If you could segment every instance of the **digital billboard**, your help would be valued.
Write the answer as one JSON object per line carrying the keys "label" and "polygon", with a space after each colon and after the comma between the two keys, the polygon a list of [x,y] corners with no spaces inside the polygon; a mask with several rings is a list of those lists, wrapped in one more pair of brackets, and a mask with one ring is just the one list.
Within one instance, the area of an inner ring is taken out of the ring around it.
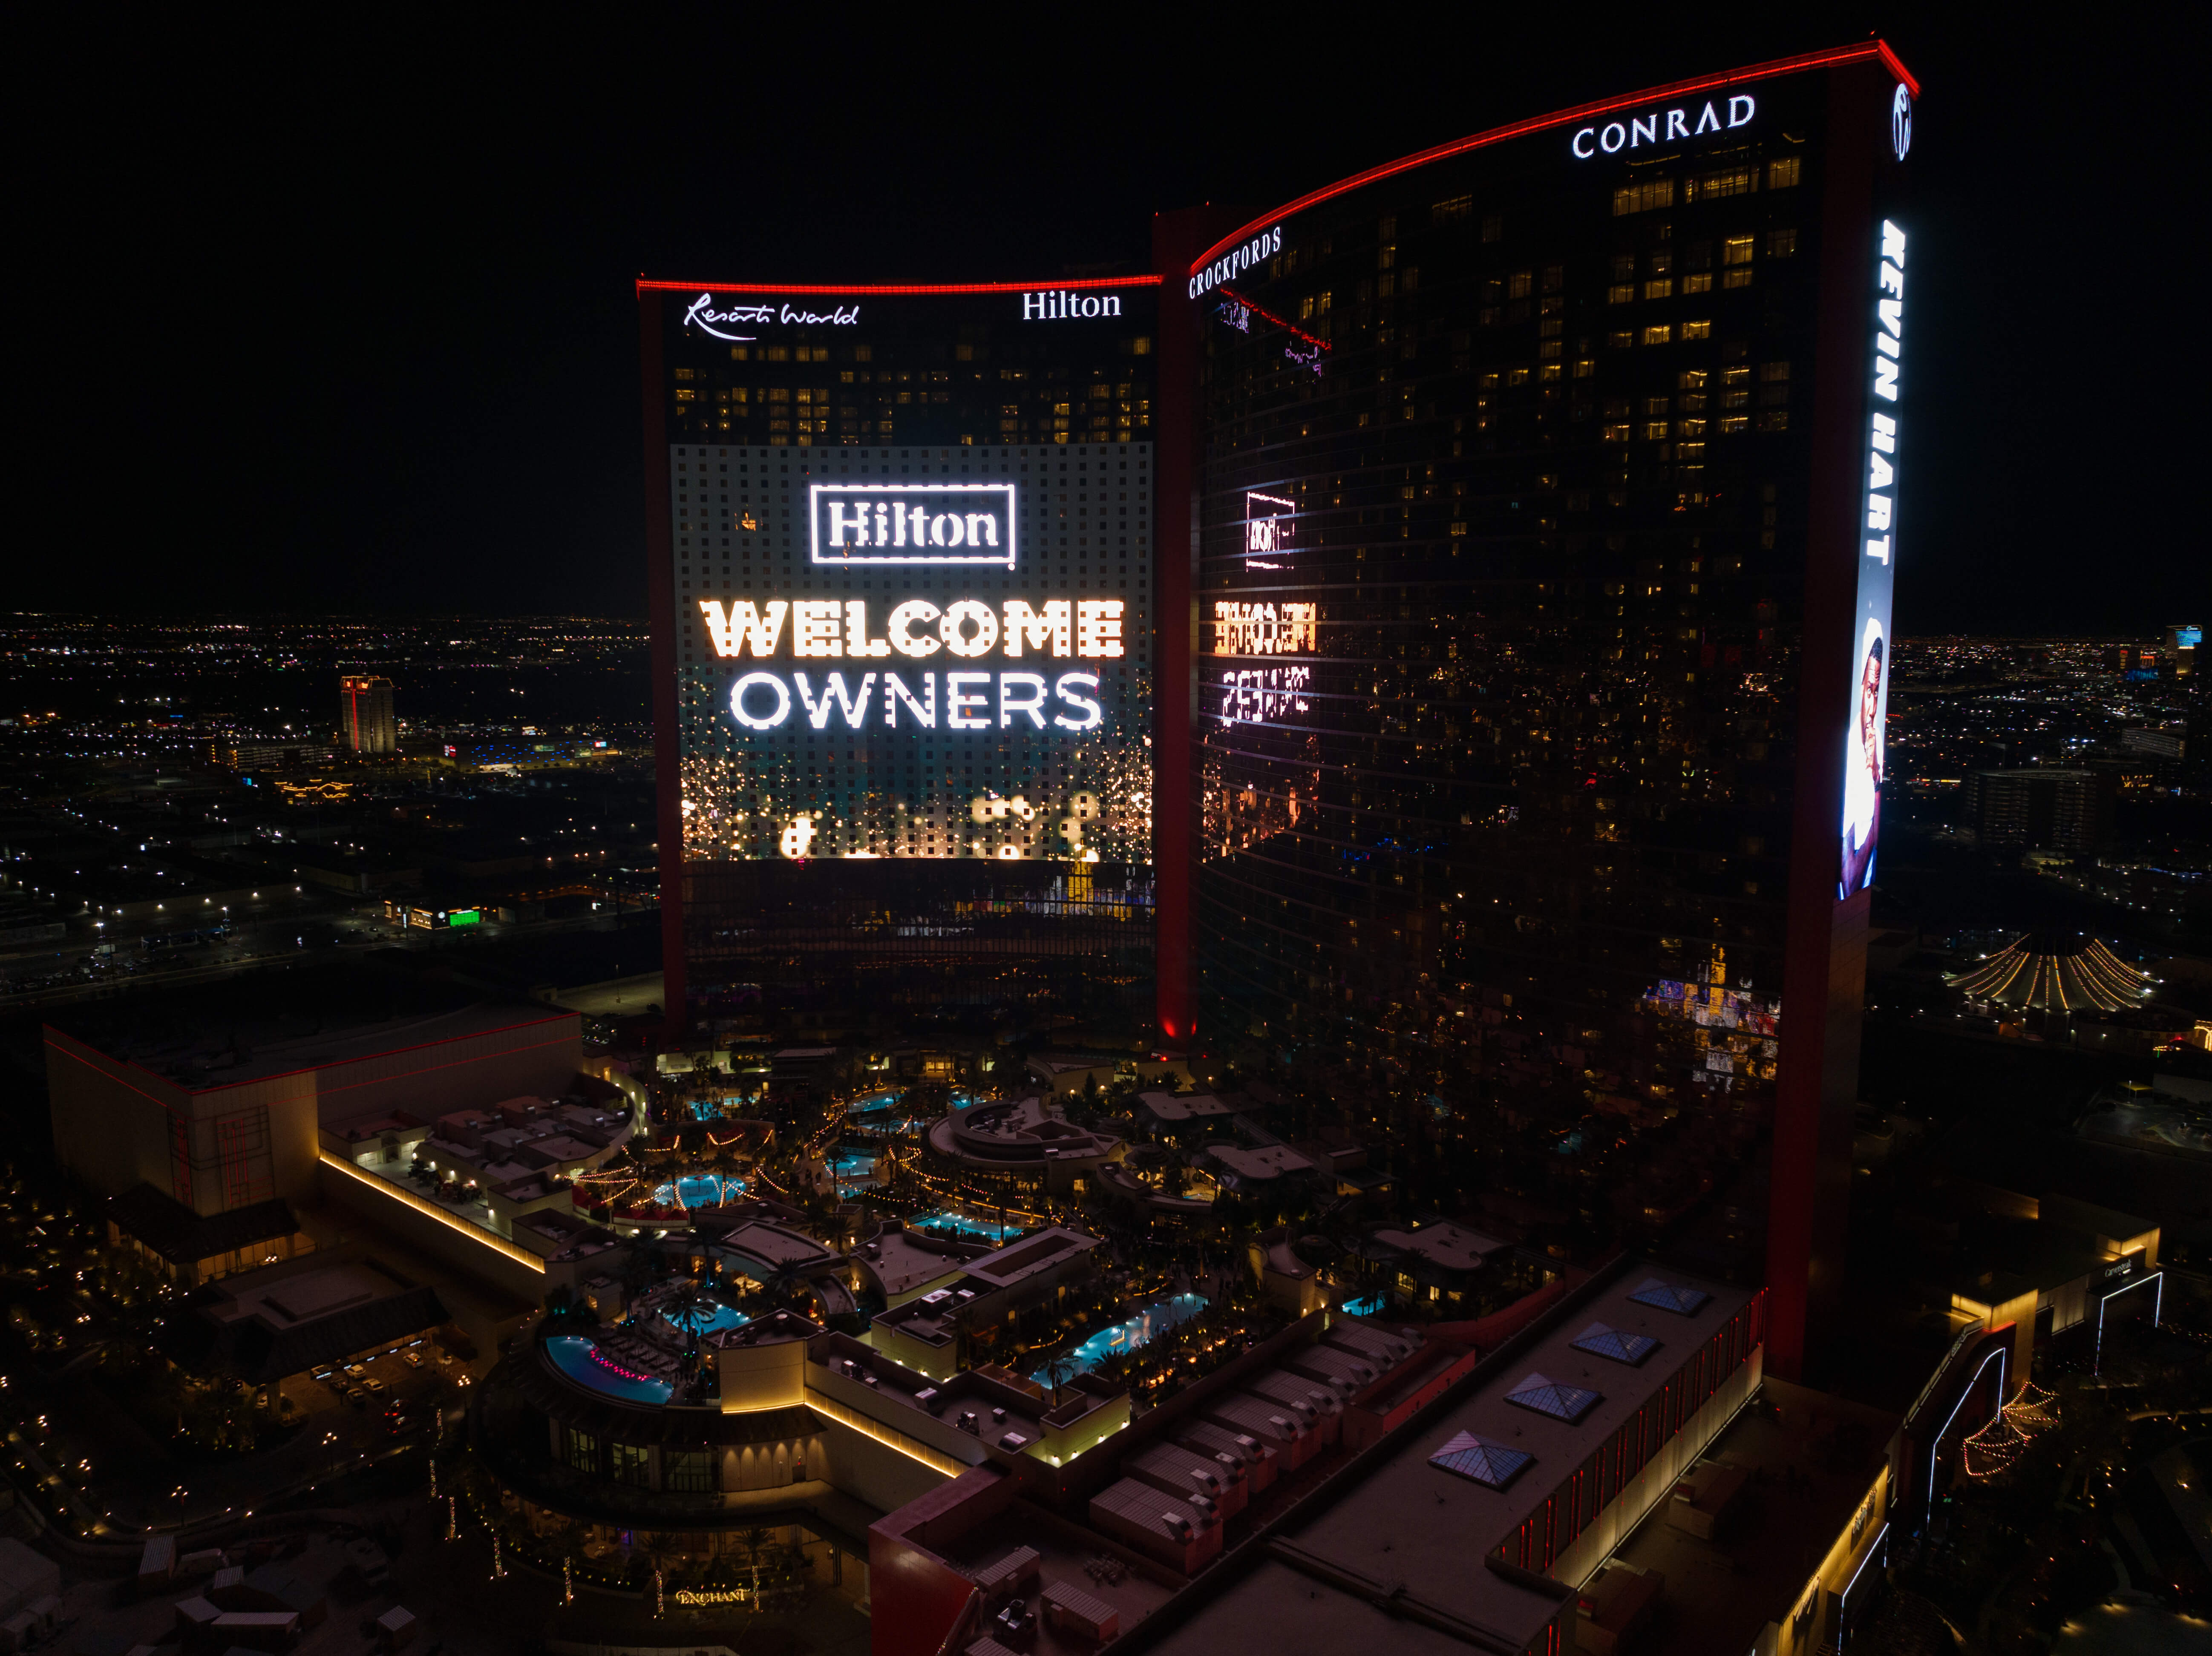
{"label": "digital billboard", "polygon": [[709,578],[683,594],[681,782],[685,861],[915,858],[1130,864],[1151,861],[1148,558],[1152,470],[1149,443],[915,449],[859,446],[811,452],[777,447],[671,445],[670,494],[688,507],[726,493],[733,541],[727,581]]}
{"label": "digital billboard", "polygon": [[1850,724],[1846,737],[1838,900],[1869,887],[1875,877],[1881,793],[1885,779],[1886,712],[1895,560],[1898,420],[1907,238],[1903,229],[1886,220],[1880,225],[1868,361],[1869,405],[1864,429],[1865,478],[1858,539],[1864,550],[1857,561],[1857,587]]}

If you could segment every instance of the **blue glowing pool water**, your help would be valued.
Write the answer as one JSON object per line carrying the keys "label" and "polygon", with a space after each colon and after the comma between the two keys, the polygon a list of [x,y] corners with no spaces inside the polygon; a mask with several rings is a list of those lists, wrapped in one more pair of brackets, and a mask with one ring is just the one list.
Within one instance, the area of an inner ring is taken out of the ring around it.
{"label": "blue glowing pool water", "polygon": [[[1089,1372],[1108,1356],[1136,1350],[1163,1333],[1194,1318],[1208,1303],[1204,1296],[1193,1293],[1183,1293],[1159,1301],[1125,1321],[1094,1333],[1067,1354],[1077,1363],[1076,1373]],[[1053,1384],[1048,1369],[1042,1367],[1030,1376],[1034,1382],[1048,1386]]]}
{"label": "blue glowing pool water", "polygon": [[895,1091],[884,1091],[866,1095],[853,1101],[848,1107],[848,1113],[857,1117],[886,1113],[896,1104],[901,1095]]}
{"label": "blue glowing pool water", "polygon": [[1365,1298],[1346,1301],[1342,1308],[1346,1314],[1357,1317],[1363,1317],[1380,1314],[1385,1307],[1385,1297],[1379,1293]]}
{"label": "blue glowing pool water", "polygon": [[[995,1221],[980,1221],[955,1211],[943,1210],[914,1217],[906,1222],[910,1228],[947,1228],[988,1240],[998,1240],[1002,1228]],[[1008,1225],[1006,1230],[1018,1233],[1021,1228],[1018,1225]]]}
{"label": "blue glowing pool water", "polygon": [[840,1149],[831,1159],[831,1166],[837,1178],[846,1180],[872,1175],[876,1160],[874,1153],[867,1150]]}
{"label": "blue glowing pool water", "polygon": [[751,1320],[747,1315],[725,1304],[710,1301],[702,1302],[687,1312],[680,1312],[672,1308],[664,1313],[671,1323],[702,1334],[743,1325]]}
{"label": "blue glowing pool water", "polygon": [[632,1375],[617,1369],[599,1356],[596,1342],[584,1337],[555,1336],[544,1341],[548,1356],[561,1372],[590,1389],[622,1400],[665,1405],[672,1394],[673,1387],[669,1382]]}
{"label": "blue glowing pool water", "polygon": [[711,1175],[687,1176],[657,1186],[653,1200],[659,1205],[678,1205],[689,1209],[718,1205],[742,1196],[746,1186],[742,1180]]}

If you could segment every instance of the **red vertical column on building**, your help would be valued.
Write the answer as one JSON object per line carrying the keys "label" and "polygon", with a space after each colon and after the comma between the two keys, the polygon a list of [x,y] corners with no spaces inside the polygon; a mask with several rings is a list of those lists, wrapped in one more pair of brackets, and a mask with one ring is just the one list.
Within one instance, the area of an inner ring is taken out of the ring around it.
{"label": "red vertical column on building", "polygon": [[664,974],[663,1004],[665,1032],[680,1038],[689,1026],[683,912],[684,881],[678,689],[679,646],[675,627],[672,531],[670,507],[660,296],[641,288],[638,293],[642,405],[642,440],[653,707],[656,761],[656,819]]}
{"label": "red vertical column on building", "polygon": [[1767,1247],[1766,1370],[1789,1380],[1804,1379],[1824,1338],[1836,1332],[1850,1198],[1851,1118],[1856,1100],[1869,891],[1838,901],[1846,739],[1855,709],[1851,678],[1863,496],[1862,428],[1869,394],[1875,163],[1893,79],[1879,64],[1831,71],[1820,252],[1822,303],[1815,343],[1811,473],[1795,786]]}
{"label": "red vertical column on building", "polygon": [[1161,1033],[1170,1042],[1187,1042],[1194,1034],[1196,1021],[1191,957],[1191,889],[1196,845],[1192,779],[1192,734],[1195,722],[1197,509],[1196,340],[1188,285],[1189,264],[1201,249],[1214,215],[1200,208],[1154,216],[1153,267],[1159,273],[1158,391],[1156,408],[1157,639],[1154,698],[1154,867],[1157,1010]]}

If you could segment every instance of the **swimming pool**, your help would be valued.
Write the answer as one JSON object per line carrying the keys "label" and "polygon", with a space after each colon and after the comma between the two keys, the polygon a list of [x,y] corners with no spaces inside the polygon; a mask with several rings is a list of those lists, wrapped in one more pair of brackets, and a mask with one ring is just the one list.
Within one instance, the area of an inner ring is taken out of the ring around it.
{"label": "swimming pool", "polygon": [[1381,1313],[1385,1307],[1386,1301],[1383,1295],[1378,1293],[1366,1298],[1347,1301],[1341,1308],[1346,1315],[1356,1317],[1373,1316]]}
{"label": "swimming pool", "polygon": [[709,1174],[689,1176],[659,1185],[653,1192],[653,1202],[662,1206],[676,1205],[689,1209],[719,1205],[741,1196],[746,1188],[743,1180]]}
{"label": "swimming pool", "polygon": [[1003,1228],[994,1221],[979,1221],[956,1211],[944,1210],[910,1218],[906,1222],[909,1228],[949,1228],[963,1234],[992,1240],[1001,1240],[1002,1232],[1018,1233],[1024,1228],[1018,1223],[1010,1223]]}
{"label": "swimming pool", "polygon": [[[1125,1321],[1092,1334],[1067,1354],[1076,1363],[1075,1374],[1089,1372],[1108,1356],[1135,1350],[1159,1335],[1192,1319],[1208,1303],[1203,1295],[1184,1292],[1158,1301]],[[1034,1381],[1048,1387],[1052,1383],[1048,1367],[1042,1367],[1029,1376]]]}
{"label": "swimming pool", "polygon": [[553,1336],[544,1341],[547,1356],[562,1373],[589,1389],[621,1400],[658,1404],[666,1404],[674,1390],[672,1383],[636,1375],[617,1368],[599,1355],[596,1341],[575,1336]]}
{"label": "swimming pool", "polygon": [[729,1306],[715,1301],[702,1301],[686,1313],[672,1307],[664,1307],[662,1313],[672,1325],[702,1334],[744,1325],[750,1320],[750,1317]]}

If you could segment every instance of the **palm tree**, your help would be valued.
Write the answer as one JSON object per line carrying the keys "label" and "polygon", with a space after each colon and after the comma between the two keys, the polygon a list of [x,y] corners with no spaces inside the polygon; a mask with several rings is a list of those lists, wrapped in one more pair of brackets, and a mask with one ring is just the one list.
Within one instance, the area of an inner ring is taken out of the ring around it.
{"label": "palm tree", "polygon": [[776,1305],[792,1307],[801,1294],[808,1291],[806,1277],[797,1261],[784,1259],[775,1264],[761,1284],[763,1295]]}
{"label": "palm tree", "polygon": [[760,1572],[763,1557],[774,1541],[773,1532],[765,1527],[756,1526],[744,1531],[741,1538],[747,1550],[752,1569],[752,1589],[755,1599],[758,1598],[760,1588]]}
{"label": "palm tree", "polygon": [[1084,1371],[1082,1363],[1070,1349],[1062,1350],[1047,1362],[1043,1368],[1045,1378],[1052,1388],[1054,1405],[1056,1409],[1060,1404],[1062,1386]]}

